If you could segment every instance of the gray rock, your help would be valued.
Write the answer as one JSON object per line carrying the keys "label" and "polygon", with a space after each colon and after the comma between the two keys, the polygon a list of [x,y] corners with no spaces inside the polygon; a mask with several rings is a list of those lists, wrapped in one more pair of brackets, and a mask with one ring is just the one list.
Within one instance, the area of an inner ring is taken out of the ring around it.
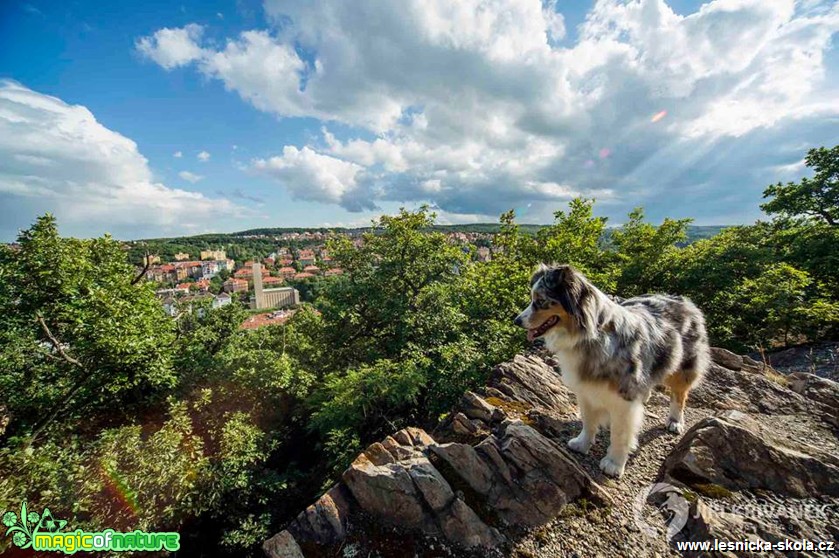
{"label": "gray rock", "polygon": [[264,542],[262,547],[265,554],[268,558],[303,558],[304,554],[292,535],[287,531],[283,531]]}
{"label": "gray rock", "polygon": [[802,447],[791,447],[778,441],[760,427],[757,421],[739,412],[729,412],[720,416],[706,418],[694,425],[683,437],[664,462],[662,469],[666,476],[689,485],[708,484],[718,485],[730,490],[751,489],[767,489],[779,494],[795,497],[839,495],[839,460],[834,456],[814,452]]}

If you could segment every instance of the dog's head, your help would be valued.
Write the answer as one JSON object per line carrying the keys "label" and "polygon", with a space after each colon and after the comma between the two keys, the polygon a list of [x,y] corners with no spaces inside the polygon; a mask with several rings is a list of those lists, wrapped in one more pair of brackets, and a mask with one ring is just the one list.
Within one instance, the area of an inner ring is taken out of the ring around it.
{"label": "dog's head", "polygon": [[593,328],[593,289],[583,275],[570,265],[564,265],[549,267],[543,264],[536,270],[531,279],[531,302],[514,320],[515,324],[526,329],[529,342],[542,336],[553,329],[569,337],[582,337]]}

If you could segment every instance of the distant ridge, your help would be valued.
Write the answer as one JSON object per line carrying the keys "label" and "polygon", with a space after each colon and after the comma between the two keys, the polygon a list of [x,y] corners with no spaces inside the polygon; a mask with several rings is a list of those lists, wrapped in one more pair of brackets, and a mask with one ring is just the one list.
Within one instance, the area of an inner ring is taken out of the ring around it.
{"label": "distant ridge", "polygon": [[[146,241],[169,241],[173,242],[193,240],[202,240],[212,238],[215,242],[224,237],[235,238],[261,236],[277,236],[290,233],[326,233],[330,232],[343,233],[359,233],[368,231],[373,228],[369,227],[280,227],[258,228],[228,233],[207,233],[189,236],[137,239],[133,242]],[[435,225],[428,230],[450,233],[454,232],[491,234],[499,232],[501,226],[497,223],[473,223],[471,224]],[[712,237],[728,226],[716,225],[689,225],[687,228],[688,242],[694,242],[701,239]],[[526,234],[533,234],[550,225],[532,224],[519,224],[519,229]]]}

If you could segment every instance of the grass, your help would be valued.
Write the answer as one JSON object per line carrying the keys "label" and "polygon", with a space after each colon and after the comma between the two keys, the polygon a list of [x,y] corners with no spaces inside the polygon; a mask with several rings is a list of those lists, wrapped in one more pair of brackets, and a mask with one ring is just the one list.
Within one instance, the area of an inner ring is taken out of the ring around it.
{"label": "grass", "polygon": [[733,492],[726,488],[718,484],[710,483],[705,484],[695,484],[691,486],[699,493],[713,499],[727,499],[733,497]]}

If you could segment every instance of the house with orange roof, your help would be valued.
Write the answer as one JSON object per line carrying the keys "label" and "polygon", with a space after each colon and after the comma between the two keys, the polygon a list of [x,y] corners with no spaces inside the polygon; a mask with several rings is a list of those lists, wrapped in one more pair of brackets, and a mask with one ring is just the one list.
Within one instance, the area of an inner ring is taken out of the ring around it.
{"label": "house with orange roof", "polygon": [[234,292],[243,292],[248,290],[248,282],[247,280],[235,278],[232,277],[223,283],[223,287],[224,291],[229,293]]}
{"label": "house with orange roof", "polygon": [[267,276],[262,278],[262,284],[266,286],[278,286],[284,283],[284,278],[280,277]]}

